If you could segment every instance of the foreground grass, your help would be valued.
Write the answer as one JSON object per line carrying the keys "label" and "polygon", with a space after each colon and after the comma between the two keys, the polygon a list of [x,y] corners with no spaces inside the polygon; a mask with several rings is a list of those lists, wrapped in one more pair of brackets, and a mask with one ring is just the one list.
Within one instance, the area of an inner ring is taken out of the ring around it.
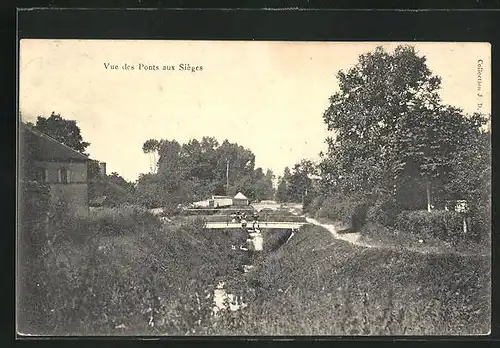
{"label": "foreground grass", "polygon": [[412,252],[361,248],[336,240],[326,231],[318,227],[307,226],[278,251],[260,262],[259,270],[252,275],[247,284],[256,285],[256,298],[244,312],[236,314],[232,320],[237,323],[224,334],[273,335],[460,335],[487,334],[490,327],[490,263],[487,257],[464,257],[449,255],[424,255]]}
{"label": "foreground grass", "polygon": [[46,237],[35,225],[24,231],[28,235],[39,235],[37,250],[26,250],[24,256],[27,266],[20,269],[20,283],[22,287],[20,297],[19,329],[21,333],[44,335],[131,335],[196,334],[197,330],[207,328],[212,308],[212,291],[219,281],[239,276],[244,254],[231,250],[231,245],[241,244],[248,237],[241,231],[219,230],[210,234],[204,233],[202,226],[203,222],[198,220],[185,223],[173,223],[165,225],[143,209],[132,207],[125,207],[99,212],[83,219],[57,219],[49,227],[50,238]]}
{"label": "foreground grass", "polygon": [[[489,258],[446,255],[423,255],[418,253],[359,248],[333,238],[330,233],[319,227],[305,226],[286,244],[290,232],[277,231],[267,235],[264,252],[249,258],[241,251],[231,249],[231,245],[241,245],[248,236],[241,230],[220,230],[214,233],[204,233],[201,220],[163,224],[146,212],[130,207],[99,214],[86,220],[54,225],[52,232],[56,238],[45,244],[40,258],[45,266],[24,277],[27,284],[40,283],[39,287],[25,293],[22,332],[35,334],[66,335],[318,335],[480,334],[489,332],[490,272]],[[218,318],[211,317],[213,288],[220,281],[226,281],[228,293],[243,295],[248,307],[242,311],[225,314]],[[256,266],[250,273],[244,275],[239,267],[250,262]]]}

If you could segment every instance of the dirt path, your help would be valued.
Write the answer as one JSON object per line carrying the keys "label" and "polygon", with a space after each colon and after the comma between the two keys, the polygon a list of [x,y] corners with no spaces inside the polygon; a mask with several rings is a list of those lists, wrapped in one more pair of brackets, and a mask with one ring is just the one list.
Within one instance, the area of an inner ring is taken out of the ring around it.
{"label": "dirt path", "polygon": [[319,222],[313,218],[305,217],[306,221],[311,224],[322,227],[329,231],[335,238],[346,241],[354,245],[369,248],[374,247],[371,245],[369,245],[360,241],[361,237],[360,233],[355,233],[339,234],[333,224],[324,224]]}
{"label": "dirt path", "polygon": [[424,254],[433,254],[438,255],[451,254],[465,256],[489,257],[492,255],[486,254],[480,254],[468,252],[469,253],[464,253],[452,250],[443,250],[443,248],[433,247],[424,245],[416,247],[381,244],[376,245],[361,241],[361,237],[360,233],[353,233],[339,234],[334,225],[321,223],[314,219],[304,216],[307,222],[311,224],[325,228],[327,230],[337,239],[346,241],[354,245],[367,248],[375,248],[382,249],[399,250],[403,249],[409,251]]}

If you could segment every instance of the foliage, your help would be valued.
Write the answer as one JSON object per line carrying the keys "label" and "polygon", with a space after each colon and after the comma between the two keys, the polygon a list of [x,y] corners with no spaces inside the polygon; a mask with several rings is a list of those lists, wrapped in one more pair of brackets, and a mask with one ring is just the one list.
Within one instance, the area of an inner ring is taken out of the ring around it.
{"label": "foliage", "polygon": [[144,208],[138,206],[128,205],[124,205],[114,208],[100,208],[92,209],[89,217],[80,220],[82,230],[90,228],[97,228],[99,231],[99,235],[108,237],[117,236],[132,235],[139,232],[141,228],[147,226],[150,228],[159,228],[161,223],[154,215]]}
{"label": "foliage", "polygon": [[428,181],[436,199],[444,199],[455,193],[444,189],[457,173],[453,163],[456,156],[467,148],[470,142],[478,138],[485,119],[483,115],[476,114],[468,116],[455,107],[442,105],[438,94],[441,79],[428,69],[425,57],[419,56],[412,46],[398,46],[393,53],[387,53],[380,47],[374,51],[360,56],[357,64],[347,71],[341,71],[337,74],[340,88],[330,99],[330,105],[322,116],[329,130],[335,132],[335,137],[327,139],[329,149],[320,166],[328,190],[347,193],[351,192],[393,195],[409,209],[423,209],[426,204],[426,189]]}
{"label": "foliage", "polygon": [[409,234],[423,238],[433,237],[438,238],[444,241],[448,241],[453,243],[461,239],[466,239],[469,235],[463,235],[463,216],[459,213],[452,211],[433,211],[429,212],[424,210],[425,211],[404,211],[399,214],[396,219],[396,228]]}
{"label": "foliage", "polygon": [[[19,269],[20,281],[20,298],[19,329],[24,333],[49,335],[122,334],[173,334],[180,335],[210,332],[213,322],[211,316],[214,286],[222,277],[231,279],[239,275],[244,255],[231,249],[231,244],[238,245],[244,242],[247,234],[242,231],[228,231],[220,230],[209,233],[202,229],[202,221],[196,220],[187,223],[163,226],[143,208],[131,206],[97,209],[88,217],[75,217],[61,210],[64,206],[63,201],[61,206],[50,207],[49,222],[46,230],[43,224],[25,223],[21,234],[23,242],[28,237],[32,239],[32,244],[23,244],[37,251],[23,252],[22,261],[26,262],[26,266]],[[45,206],[41,200],[39,205],[29,205],[42,217]],[[32,202],[35,198],[26,196],[25,202]]]}
{"label": "foliage", "polygon": [[264,241],[263,250],[269,252],[273,252],[277,250],[288,240],[292,233],[292,231],[288,229],[278,230],[280,229],[274,229],[272,230],[267,230],[267,231],[264,237]]}
{"label": "foliage", "polygon": [[251,151],[235,143],[231,143],[226,140],[220,145],[214,137],[203,137],[200,141],[194,138],[182,145],[175,140],[158,140],[150,139],[144,143],[143,150],[147,153],[157,152],[158,156],[157,166],[158,172],[141,175],[137,183],[138,202],[149,207],[172,207],[194,201],[203,200],[213,195],[223,195],[227,194],[233,196],[240,191],[252,200],[271,199],[274,195],[272,181],[274,177],[273,173],[269,169],[265,174],[261,168],[255,168],[255,156]]}
{"label": "foliage", "polygon": [[317,174],[318,170],[316,163],[304,159],[294,165],[293,169],[291,170],[287,167],[285,168],[283,176],[279,180],[277,191],[277,200],[280,202],[303,202],[305,207],[317,194],[319,189],[313,182],[310,177]]}
{"label": "foliage", "polygon": [[128,203],[130,204],[134,202],[135,187],[132,183],[128,182],[116,172],[111,173],[111,175],[99,175],[91,180],[89,177],[89,200],[92,201],[105,195],[106,199],[103,205],[106,206],[116,207]]}
{"label": "foliage", "polygon": [[369,207],[367,213],[366,220],[372,222],[380,224],[384,226],[395,226],[397,215],[403,210],[400,203],[393,197],[388,195],[379,197],[375,200],[374,204]]}
{"label": "foliage", "polygon": [[314,216],[315,215],[316,215],[318,211],[321,207],[326,197],[324,194],[321,194],[317,196],[305,207],[304,208],[305,212]]}
{"label": "foliage", "polygon": [[356,194],[346,195],[338,194],[336,195],[329,195],[323,202],[316,215],[318,218],[325,218],[336,221],[340,221],[354,229],[359,229],[365,222],[368,207],[371,201],[369,198],[361,194]]}
{"label": "foliage", "polygon": [[55,114],[53,111],[48,118],[42,116],[38,116],[35,128],[41,132],[46,134],[79,152],[84,153],[85,149],[91,144],[83,141],[80,129],[74,120],[67,120],[62,118],[60,114]]}
{"label": "foliage", "polygon": [[277,252],[268,255],[256,265],[260,271],[252,274],[247,284],[252,286],[257,294],[257,300],[251,302],[243,312],[233,314],[232,319],[220,334],[229,335],[457,335],[487,333],[490,313],[489,299],[491,294],[488,270],[489,264],[488,258],[447,255],[428,255],[379,249],[358,248],[342,241],[335,240],[329,232],[318,227],[306,227]]}

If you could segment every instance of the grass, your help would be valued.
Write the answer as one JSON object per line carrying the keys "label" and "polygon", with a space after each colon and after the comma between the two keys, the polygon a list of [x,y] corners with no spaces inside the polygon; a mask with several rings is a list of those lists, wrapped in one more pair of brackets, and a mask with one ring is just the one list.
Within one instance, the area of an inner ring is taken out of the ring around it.
{"label": "grass", "polygon": [[[365,224],[361,230],[361,241],[370,245],[386,247],[401,248],[434,253],[450,253],[470,255],[491,255],[491,243],[490,239],[486,238],[479,242],[458,239],[453,243],[448,241],[444,241],[438,238],[412,233],[392,227],[391,228],[375,223],[370,222]],[[422,239],[422,243],[418,242]]]}
{"label": "grass", "polygon": [[326,231],[319,227],[307,226],[275,253],[260,261],[259,272],[253,273],[251,283],[260,285],[256,288],[259,300],[251,303],[247,310],[239,314],[226,334],[266,335],[467,335],[488,333],[490,312],[490,263],[488,258],[445,255],[424,255],[412,252],[360,248],[335,239]]}
{"label": "grass", "polygon": [[[424,255],[416,252],[361,248],[336,239],[327,231],[317,226],[305,226],[287,243],[289,231],[265,232],[265,251],[259,254],[250,255],[230,247],[242,245],[248,236],[243,230],[221,230],[205,233],[200,219],[180,220],[165,225],[140,208],[126,206],[121,208],[102,210],[83,220],[59,221],[51,226],[53,238],[47,239],[32,226],[31,235],[39,236],[40,247],[38,254],[34,253],[32,266],[22,273],[21,281],[27,286],[22,299],[21,332],[34,334],[69,335],[324,335],[484,334],[489,332],[490,258],[452,255]],[[213,289],[219,281],[225,281],[229,293],[242,295],[249,305],[244,311],[224,313],[219,319],[211,317]],[[250,263],[256,266],[249,274],[242,274],[241,265]]]}
{"label": "grass", "polygon": [[241,273],[240,266],[244,261],[244,253],[231,250],[231,245],[241,245],[247,237],[243,231],[219,230],[209,234],[204,233],[200,220],[162,225],[156,218],[136,207],[124,207],[113,209],[104,209],[86,218],[77,219],[68,216],[50,225],[52,238],[48,239],[36,229],[25,230],[24,233],[38,235],[40,248],[24,254],[25,261],[34,267],[24,267],[20,272],[22,291],[20,302],[19,327],[22,333],[49,335],[86,335],[159,334],[170,333],[183,335],[193,329],[199,330],[207,324],[211,309],[211,292],[219,280],[234,278]]}

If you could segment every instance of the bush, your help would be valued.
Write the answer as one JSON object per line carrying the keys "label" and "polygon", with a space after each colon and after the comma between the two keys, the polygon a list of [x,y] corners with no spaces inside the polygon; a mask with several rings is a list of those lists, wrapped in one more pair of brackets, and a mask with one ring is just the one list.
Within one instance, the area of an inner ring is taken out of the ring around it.
{"label": "bush", "polygon": [[381,197],[376,200],[374,204],[368,208],[366,219],[367,221],[379,224],[390,227],[395,225],[398,214],[402,212],[402,208],[397,200],[391,197]]}
{"label": "bush", "polygon": [[407,233],[424,238],[437,238],[444,241],[454,242],[469,237],[463,234],[463,217],[460,213],[452,211],[433,211],[431,212],[419,210],[421,211],[404,211],[399,214],[396,219],[396,228]]}
{"label": "bush", "polygon": [[490,239],[491,233],[491,218],[492,220],[491,211],[491,202],[490,201],[486,202],[482,202],[482,204],[479,204],[472,209],[470,213],[470,221],[471,233],[477,241],[486,241]]}
{"label": "bush", "polygon": [[355,229],[359,229],[364,225],[368,208],[371,201],[365,195],[332,195],[325,199],[316,215],[320,218],[325,218],[342,222],[349,225]]}
{"label": "bush", "polygon": [[78,221],[82,225],[82,229],[98,229],[100,236],[105,236],[109,237],[114,236],[132,235],[140,228],[147,226],[153,226],[158,227],[162,224],[159,219],[146,209],[138,206],[130,205],[123,205],[116,208],[101,208],[93,210],[88,218],[79,218]]}
{"label": "bush", "polygon": [[277,229],[273,229],[275,230],[268,231],[264,240],[264,244],[263,247],[265,251],[274,251],[281,247],[288,239],[291,235],[292,231],[288,229],[282,229],[284,230]]}
{"label": "bush", "polygon": [[316,197],[303,209],[308,213],[311,214],[316,214],[321,207],[326,197],[324,195],[320,195]]}

